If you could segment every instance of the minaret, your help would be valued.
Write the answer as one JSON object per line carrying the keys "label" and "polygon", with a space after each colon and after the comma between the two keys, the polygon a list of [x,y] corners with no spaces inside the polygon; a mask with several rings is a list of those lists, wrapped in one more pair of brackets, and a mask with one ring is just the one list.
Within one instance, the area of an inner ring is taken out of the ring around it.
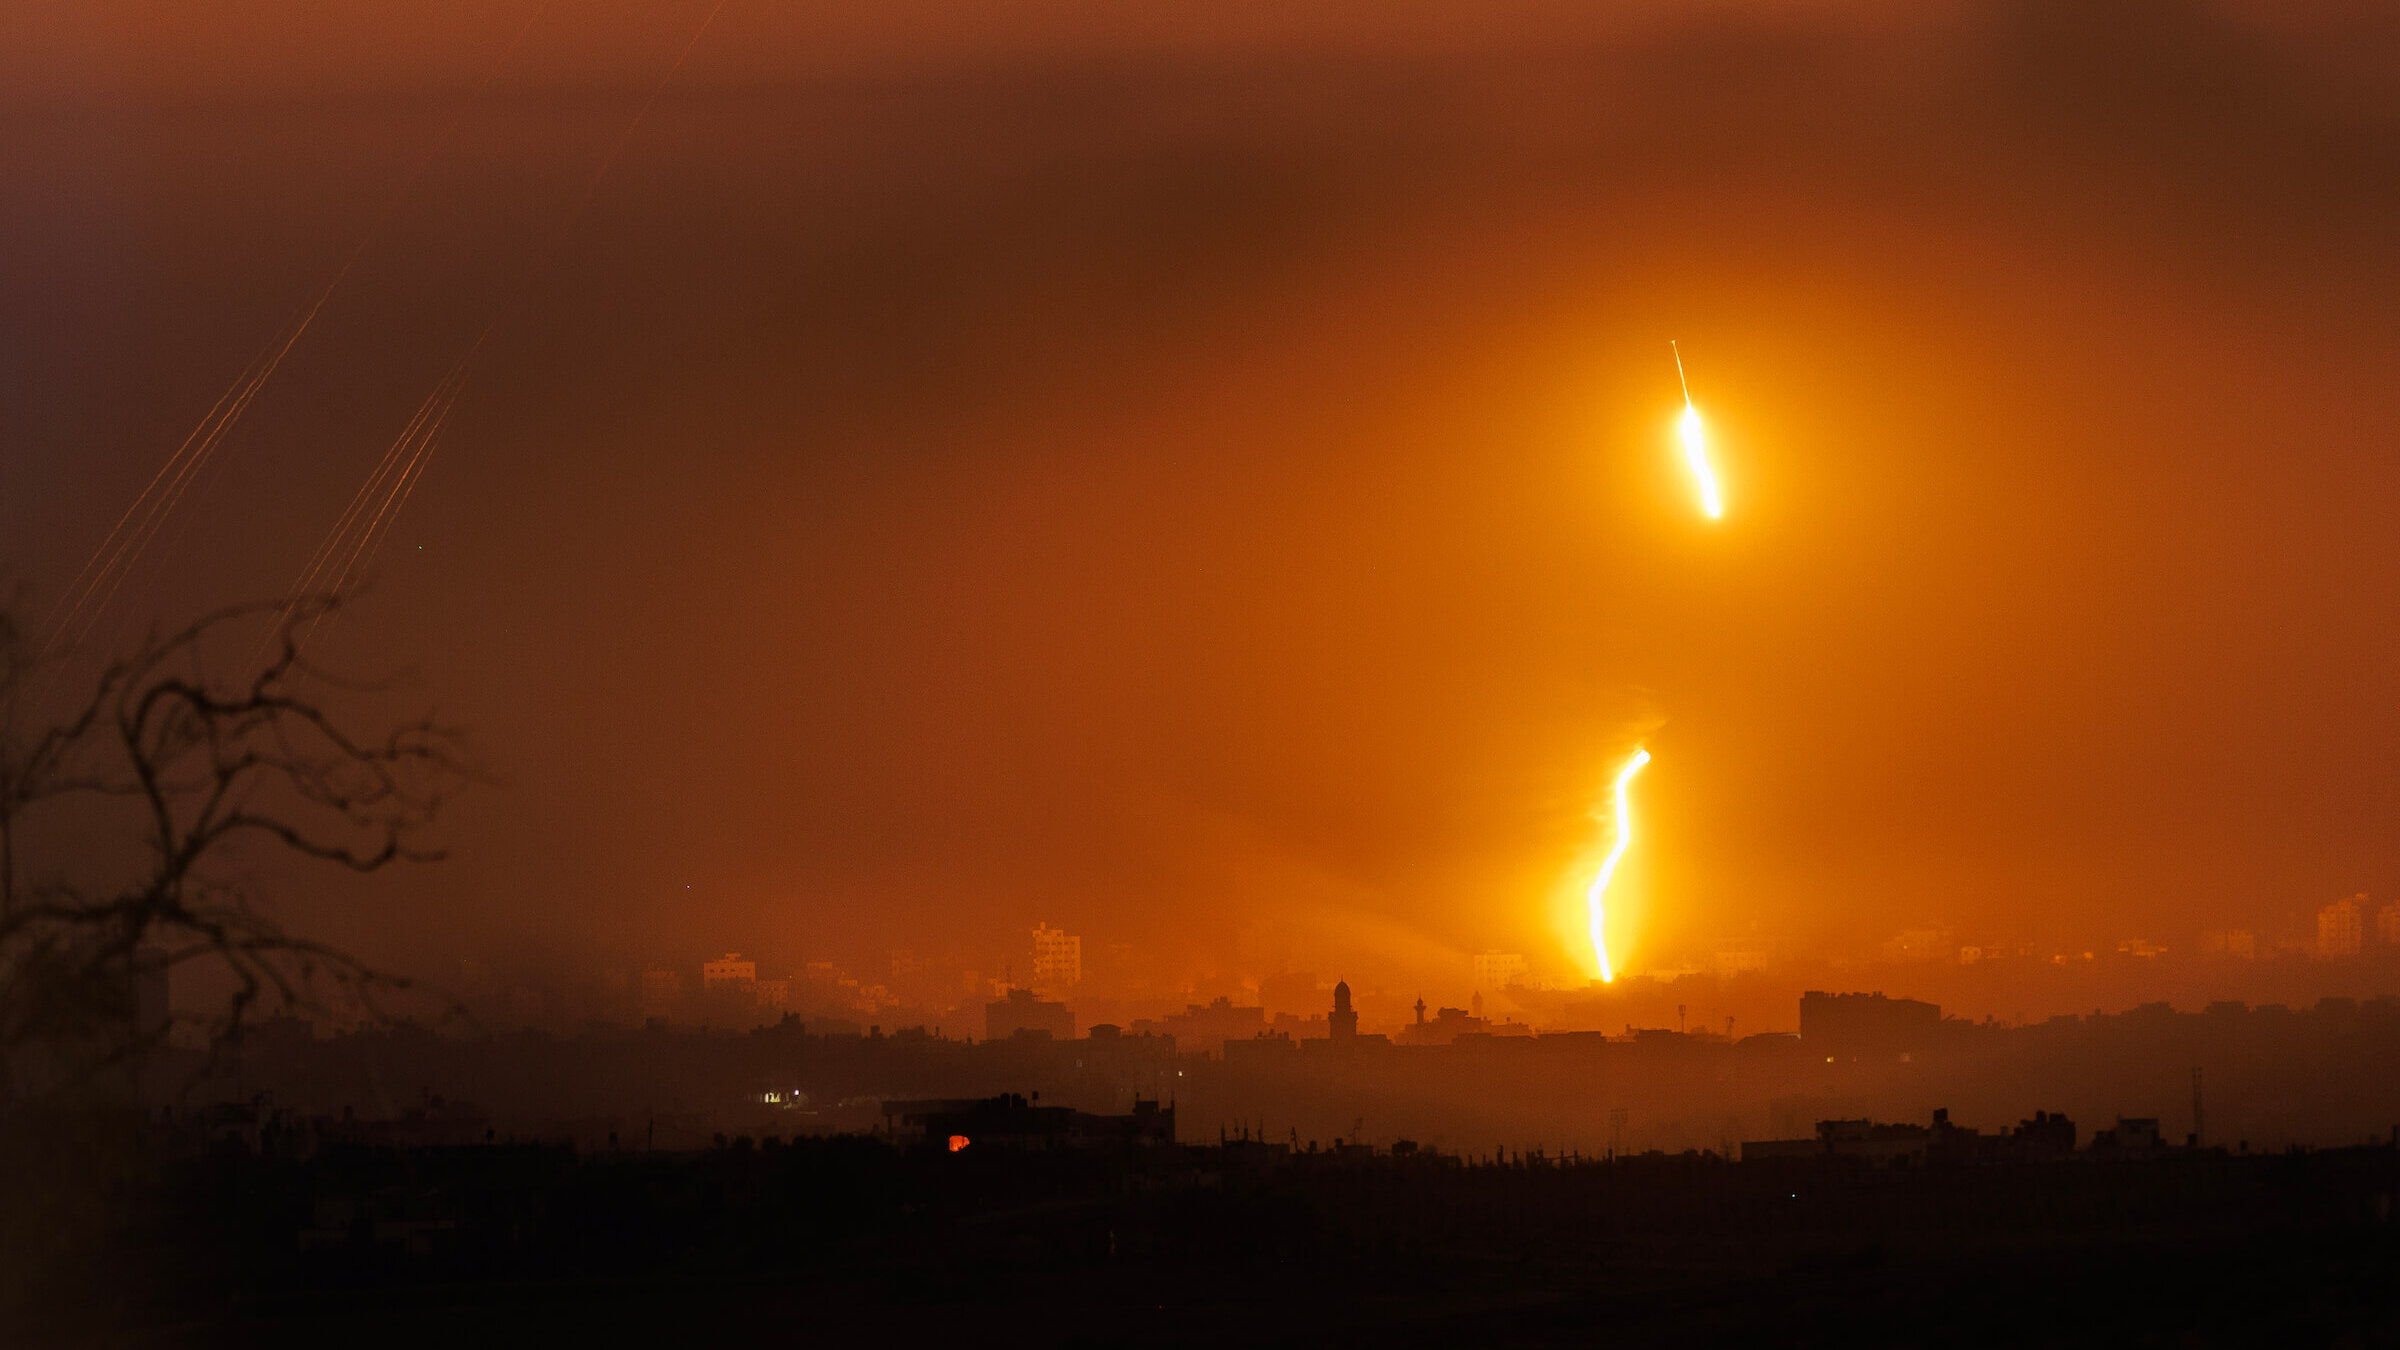
{"label": "minaret", "polygon": [[1426,1004],[1420,995],[1414,1004],[1415,1020],[1417,1026],[1422,1027],[1425,1023]]}
{"label": "minaret", "polygon": [[1333,1042],[1339,1044],[1352,1042],[1356,1036],[1358,1017],[1352,1006],[1350,989],[1345,981],[1338,981],[1334,991],[1334,1004],[1328,1020],[1330,1037]]}

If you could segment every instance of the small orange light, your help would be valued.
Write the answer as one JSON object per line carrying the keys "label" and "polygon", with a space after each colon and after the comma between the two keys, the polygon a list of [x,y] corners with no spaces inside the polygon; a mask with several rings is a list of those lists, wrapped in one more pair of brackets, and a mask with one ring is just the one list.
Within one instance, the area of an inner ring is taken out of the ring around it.
{"label": "small orange light", "polygon": [[948,1152],[955,1153],[965,1150],[972,1143],[968,1136],[955,1134],[948,1137]]}

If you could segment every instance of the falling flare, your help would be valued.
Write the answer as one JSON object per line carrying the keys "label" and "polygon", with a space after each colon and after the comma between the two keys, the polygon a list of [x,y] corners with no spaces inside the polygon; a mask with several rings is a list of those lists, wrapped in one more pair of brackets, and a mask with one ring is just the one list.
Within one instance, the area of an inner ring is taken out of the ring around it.
{"label": "falling flare", "polygon": [[1619,773],[1614,784],[1613,845],[1587,892],[1590,935],[1603,982],[1613,982],[1613,969],[1608,953],[1604,930],[1605,913],[1603,900],[1614,872],[1630,841],[1631,830],[1627,791],[1629,780],[1652,759],[1646,750],[1638,750]]}
{"label": "falling flare", "polygon": [[1687,405],[1680,421],[1680,436],[1684,447],[1687,463],[1699,487],[1703,512],[1711,519],[1722,518],[1722,504],[1715,476],[1707,459],[1702,422],[1691,401],[1687,379],[1680,361],[1679,347],[1670,340]]}

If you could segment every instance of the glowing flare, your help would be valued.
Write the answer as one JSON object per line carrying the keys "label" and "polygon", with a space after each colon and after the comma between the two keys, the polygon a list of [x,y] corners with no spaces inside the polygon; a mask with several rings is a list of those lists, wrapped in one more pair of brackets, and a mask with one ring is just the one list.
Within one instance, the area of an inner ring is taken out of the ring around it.
{"label": "glowing flare", "polygon": [[1688,404],[1681,420],[1680,431],[1688,464],[1698,484],[1703,511],[1712,519],[1722,518],[1722,505],[1716,480],[1706,458],[1703,432],[1700,417]]}
{"label": "glowing flare", "polygon": [[1614,784],[1613,845],[1587,892],[1587,900],[1590,934],[1603,982],[1613,982],[1613,968],[1609,959],[1604,930],[1605,911],[1603,901],[1614,871],[1630,842],[1631,830],[1627,791],[1629,780],[1652,759],[1647,750],[1638,750],[1619,773]]}
{"label": "glowing flare", "polygon": [[1680,361],[1679,346],[1671,340],[1671,349],[1675,355],[1679,379],[1687,403],[1679,427],[1687,463],[1699,487],[1703,512],[1712,519],[1722,518],[1722,504],[1716,479],[1707,459],[1702,422],[1691,401],[1687,379]]}

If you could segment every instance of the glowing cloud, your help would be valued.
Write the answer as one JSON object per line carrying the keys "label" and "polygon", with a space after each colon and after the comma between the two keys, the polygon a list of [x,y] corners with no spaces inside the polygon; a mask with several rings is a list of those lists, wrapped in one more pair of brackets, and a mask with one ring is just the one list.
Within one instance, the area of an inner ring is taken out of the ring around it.
{"label": "glowing cloud", "polygon": [[1679,348],[1671,339],[1671,348],[1674,352],[1679,376],[1686,402],[1679,429],[1687,463],[1698,485],[1703,512],[1712,519],[1721,518],[1723,511],[1717,480],[1707,459],[1702,422],[1691,401],[1688,386],[1680,360]]}
{"label": "glowing cloud", "polygon": [[1603,982],[1613,982],[1613,969],[1608,953],[1604,929],[1605,917],[1604,898],[1614,872],[1631,839],[1631,825],[1627,792],[1629,780],[1652,759],[1647,750],[1638,750],[1617,775],[1614,784],[1613,845],[1586,893],[1590,936]]}

